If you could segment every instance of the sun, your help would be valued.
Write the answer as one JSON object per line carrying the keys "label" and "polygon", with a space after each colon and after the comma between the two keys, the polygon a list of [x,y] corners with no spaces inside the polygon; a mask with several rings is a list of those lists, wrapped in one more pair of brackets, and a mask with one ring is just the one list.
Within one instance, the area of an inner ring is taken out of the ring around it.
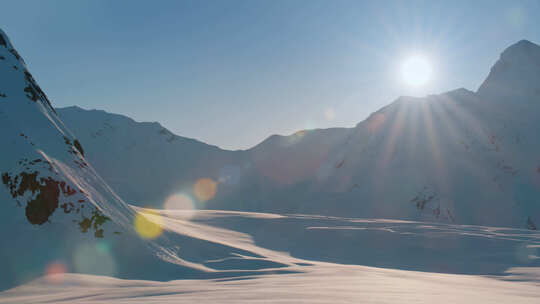
{"label": "sun", "polygon": [[432,73],[432,67],[429,61],[424,57],[419,55],[415,55],[410,57],[404,61],[401,67],[401,75],[403,79],[408,85],[416,87],[424,85],[431,79]]}

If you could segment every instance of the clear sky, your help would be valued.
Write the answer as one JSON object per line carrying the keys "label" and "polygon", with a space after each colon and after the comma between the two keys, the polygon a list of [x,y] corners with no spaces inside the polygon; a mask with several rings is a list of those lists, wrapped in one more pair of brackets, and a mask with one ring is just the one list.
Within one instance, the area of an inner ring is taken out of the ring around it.
{"label": "clear sky", "polygon": [[[177,134],[198,139],[228,149],[250,148],[272,134],[289,134],[308,128],[351,127],[401,95],[423,96],[463,87],[476,91],[503,49],[523,38],[540,44],[540,1],[318,1],[314,0],[182,1],[101,1],[95,0],[37,1],[0,1],[0,26],[10,37],[39,83],[57,107],[76,105],[89,109],[100,109],[129,116],[139,121],[157,121]],[[421,54],[430,61],[433,70],[431,80],[424,86],[414,88],[405,84],[400,76],[401,64],[413,54]]]}

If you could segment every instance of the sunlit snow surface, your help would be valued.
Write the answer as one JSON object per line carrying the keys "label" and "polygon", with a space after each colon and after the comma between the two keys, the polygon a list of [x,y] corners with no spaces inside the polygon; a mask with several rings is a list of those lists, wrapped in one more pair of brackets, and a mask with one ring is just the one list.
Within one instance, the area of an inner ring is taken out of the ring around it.
{"label": "sunlit snow surface", "polygon": [[52,284],[43,278],[26,285],[3,293],[0,303],[537,303],[540,296],[540,285],[536,283],[517,281],[506,281],[487,277],[430,273],[383,269],[358,266],[346,266],[333,264],[320,265],[309,267],[299,267],[304,273],[292,274],[269,275],[231,280],[191,280],[164,282],[140,281],[131,281],[105,277],[69,274],[64,277],[65,284]]}
{"label": "sunlit snow surface", "polygon": [[[537,303],[540,296],[540,233],[517,229],[459,225],[378,219],[361,219],[299,215],[283,215],[222,211],[160,211],[161,217],[153,214],[154,220],[160,222],[170,241],[174,242],[174,236],[182,237],[179,252],[186,266],[209,272],[223,272],[223,278],[161,282],[120,279],[80,274],[55,274],[0,293],[0,303],[195,303],[273,303],[472,303]],[[134,267],[152,267],[152,265],[134,265]]]}

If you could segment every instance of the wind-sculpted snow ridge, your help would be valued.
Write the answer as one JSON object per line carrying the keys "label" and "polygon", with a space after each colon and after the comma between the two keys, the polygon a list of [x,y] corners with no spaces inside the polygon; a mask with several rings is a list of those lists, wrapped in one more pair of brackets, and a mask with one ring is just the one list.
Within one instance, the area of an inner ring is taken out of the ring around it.
{"label": "wind-sculpted snow ridge", "polygon": [[108,277],[77,274],[53,274],[0,293],[0,303],[243,303],[253,303],[263,299],[265,303],[430,303],[536,303],[540,294],[540,233],[522,229],[456,225],[385,219],[363,219],[305,215],[285,215],[205,210],[191,212],[163,210],[153,214],[152,220],[160,223],[185,249],[181,251],[183,257],[190,256],[199,266],[217,269],[222,273],[222,278],[191,280],[175,280],[164,282],[119,279]]}
{"label": "wind-sculpted snow ridge", "polygon": [[385,219],[348,218],[307,215],[278,215],[243,212],[229,212],[206,210],[192,212],[163,210],[159,213],[166,218],[168,229],[193,238],[244,250],[261,257],[282,263],[286,267],[301,264],[310,264],[316,261],[349,264],[363,265],[421,271],[469,274],[484,274],[502,275],[508,269],[514,267],[540,267],[540,233],[532,230],[497,227],[479,226]]}

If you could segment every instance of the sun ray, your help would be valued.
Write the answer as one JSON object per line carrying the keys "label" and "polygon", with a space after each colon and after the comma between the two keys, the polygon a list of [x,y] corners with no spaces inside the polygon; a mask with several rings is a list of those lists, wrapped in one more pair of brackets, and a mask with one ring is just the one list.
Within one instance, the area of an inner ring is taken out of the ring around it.
{"label": "sun ray", "polygon": [[440,144],[437,135],[437,131],[433,122],[432,111],[432,105],[430,101],[422,103],[422,115],[424,126],[426,132],[430,150],[431,161],[433,162],[434,168],[435,177],[435,182],[440,191],[444,193],[450,189],[448,187],[447,172],[444,161],[444,158],[440,149]]}

